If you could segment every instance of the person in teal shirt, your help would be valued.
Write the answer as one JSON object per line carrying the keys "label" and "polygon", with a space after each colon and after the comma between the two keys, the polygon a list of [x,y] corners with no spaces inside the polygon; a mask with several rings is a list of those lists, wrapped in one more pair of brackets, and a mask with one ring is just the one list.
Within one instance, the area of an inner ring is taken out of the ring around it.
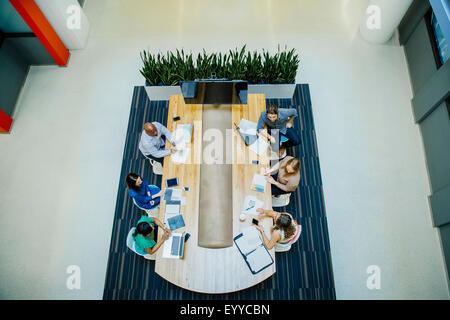
{"label": "person in teal shirt", "polygon": [[[145,252],[148,254],[154,254],[169,236],[171,234],[170,230],[163,225],[160,220],[156,218],[152,218],[144,215],[138,222],[133,236],[135,241],[135,247],[140,250],[138,251]],[[155,229],[156,225],[164,230],[163,236],[157,241],[155,241]]]}

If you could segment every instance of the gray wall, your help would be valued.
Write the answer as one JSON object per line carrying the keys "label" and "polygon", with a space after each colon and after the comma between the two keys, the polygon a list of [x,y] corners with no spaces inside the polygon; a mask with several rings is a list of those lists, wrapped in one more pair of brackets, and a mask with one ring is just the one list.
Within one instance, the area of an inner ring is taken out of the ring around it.
{"label": "gray wall", "polygon": [[[438,68],[433,51],[432,43],[433,39],[429,37],[425,16],[430,7],[429,1],[415,0],[399,27],[400,40],[404,48],[409,70],[414,96],[411,102],[415,120],[421,131],[424,147],[431,189],[429,200],[434,226],[439,230],[448,276],[450,273],[450,114],[445,100],[450,96],[450,60]],[[450,43],[450,39],[446,40]]]}

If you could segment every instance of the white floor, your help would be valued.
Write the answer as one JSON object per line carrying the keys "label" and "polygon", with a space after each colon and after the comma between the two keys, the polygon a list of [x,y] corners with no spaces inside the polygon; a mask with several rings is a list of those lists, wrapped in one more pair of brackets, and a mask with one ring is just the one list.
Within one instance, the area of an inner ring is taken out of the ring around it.
{"label": "white floor", "polygon": [[[410,102],[412,94],[403,50],[395,42],[382,46],[369,45],[359,38],[357,29],[367,0],[252,0],[190,0],[86,0],[85,11],[91,23],[89,43],[84,50],[72,52],[68,68],[32,67],[17,108],[16,118],[10,135],[0,135],[0,299],[98,299],[102,298],[119,176],[133,86],[145,83],[138,70],[140,66],[139,52],[144,49],[161,50],[183,48],[197,52],[202,49],[220,51],[247,44],[248,48],[276,50],[278,44],[296,48],[302,57],[297,82],[310,84],[324,188],[337,299],[449,299],[449,294],[438,235],[432,227],[427,199],[429,188],[422,144],[418,126],[414,125]],[[366,267],[377,264],[381,271],[381,290],[369,290],[366,286]],[[68,265],[78,265],[81,269],[81,290],[68,290],[66,285]]]}

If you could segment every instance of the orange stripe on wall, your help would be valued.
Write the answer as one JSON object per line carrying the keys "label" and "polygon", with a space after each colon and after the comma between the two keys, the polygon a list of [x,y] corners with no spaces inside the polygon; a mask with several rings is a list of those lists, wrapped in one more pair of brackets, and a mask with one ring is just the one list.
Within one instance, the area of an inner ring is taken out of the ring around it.
{"label": "orange stripe on wall", "polygon": [[37,5],[34,0],[9,0],[10,2],[28,25],[44,46],[59,66],[64,66],[68,64],[69,52],[40,9]]}
{"label": "orange stripe on wall", "polygon": [[0,133],[8,133],[10,129],[12,122],[12,118],[9,117],[6,113],[1,110],[0,111]]}

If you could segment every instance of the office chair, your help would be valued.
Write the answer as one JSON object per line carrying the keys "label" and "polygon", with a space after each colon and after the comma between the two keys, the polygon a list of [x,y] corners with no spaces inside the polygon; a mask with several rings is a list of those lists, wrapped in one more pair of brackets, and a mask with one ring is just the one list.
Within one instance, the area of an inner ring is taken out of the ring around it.
{"label": "office chair", "polygon": [[288,205],[290,201],[291,192],[286,194],[282,194],[277,197],[278,196],[272,196],[272,207],[283,207]]}
{"label": "office chair", "polygon": [[146,209],[139,206],[134,198],[133,199],[133,203],[140,209],[146,212],[149,217],[155,218],[159,218],[159,205],[161,204],[158,204],[155,208],[151,209]]}
{"label": "office chair", "polygon": [[274,245],[275,252],[285,252],[290,250],[293,244],[297,242],[301,233],[302,229],[301,225],[298,225],[297,221],[295,220],[294,219],[294,223],[296,227],[296,233],[294,237],[292,239],[285,242],[279,242]]}
{"label": "office chair", "polygon": [[127,247],[134,252],[139,255],[144,257],[145,259],[150,260],[155,260],[156,258],[156,253],[151,255],[144,251],[142,251],[137,247],[135,245],[135,241],[133,235],[135,231],[136,228],[134,226],[129,232],[127,238]]}

